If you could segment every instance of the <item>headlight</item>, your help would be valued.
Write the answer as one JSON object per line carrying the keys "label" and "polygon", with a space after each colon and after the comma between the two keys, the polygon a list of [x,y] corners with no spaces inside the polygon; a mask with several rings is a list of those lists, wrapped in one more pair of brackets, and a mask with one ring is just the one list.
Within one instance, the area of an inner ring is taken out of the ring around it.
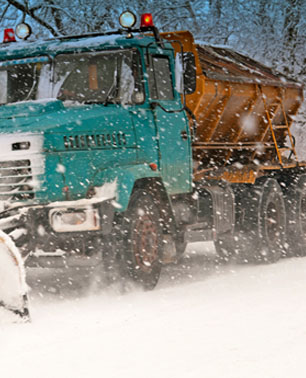
{"label": "headlight", "polygon": [[122,13],[119,18],[120,25],[124,28],[128,28],[127,29],[131,28],[135,25],[136,21],[136,17],[133,13],[129,11],[126,11]]}

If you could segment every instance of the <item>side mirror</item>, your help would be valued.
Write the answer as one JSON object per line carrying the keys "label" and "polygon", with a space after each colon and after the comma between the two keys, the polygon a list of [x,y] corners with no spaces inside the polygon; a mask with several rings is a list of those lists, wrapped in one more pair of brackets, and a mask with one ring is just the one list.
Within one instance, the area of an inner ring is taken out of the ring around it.
{"label": "side mirror", "polygon": [[186,95],[188,95],[194,93],[196,89],[196,71],[195,58],[193,53],[191,52],[185,52],[183,53],[184,73],[184,91]]}

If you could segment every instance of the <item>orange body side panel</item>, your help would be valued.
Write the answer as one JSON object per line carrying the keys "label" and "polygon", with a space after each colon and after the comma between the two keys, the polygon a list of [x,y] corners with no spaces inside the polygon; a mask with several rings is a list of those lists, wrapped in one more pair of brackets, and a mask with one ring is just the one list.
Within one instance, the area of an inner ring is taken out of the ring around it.
{"label": "orange body side panel", "polygon": [[[288,143],[292,118],[297,112],[303,100],[302,86],[292,80],[275,75],[270,69],[242,55],[227,49],[196,45],[190,32],[186,31],[163,33],[162,37],[170,41],[174,47],[176,54],[180,52],[180,44],[172,41],[180,41],[185,51],[192,52],[195,58],[197,81],[195,93],[186,96],[186,104],[196,117],[197,125],[196,140],[193,145],[194,157],[198,171],[194,174],[196,178],[202,172],[226,168],[226,174],[218,175],[223,179],[234,182],[252,182],[260,169],[253,170],[247,167],[256,165],[262,169],[278,168],[286,168],[285,163],[289,166],[298,164],[294,146],[290,146],[288,154],[280,159],[282,147]],[[294,152],[294,162],[289,164],[290,151]],[[237,172],[237,167],[241,166],[241,173]]]}

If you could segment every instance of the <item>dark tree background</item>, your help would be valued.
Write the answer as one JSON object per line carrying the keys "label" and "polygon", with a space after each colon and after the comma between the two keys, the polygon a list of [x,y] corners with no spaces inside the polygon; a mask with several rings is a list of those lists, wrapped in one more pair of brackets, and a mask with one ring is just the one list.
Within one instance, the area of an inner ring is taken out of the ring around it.
{"label": "dark tree background", "polygon": [[[152,13],[156,24],[161,31],[178,30],[190,30],[198,41],[203,43],[225,45],[248,55],[297,80],[306,84],[306,0],[167,0],[130,0],[128,7],[137,15],[146,12]],[[42,39],[47,37],[105,31],[119,28],[118,18],[121,12],[126,9],[126,0],[0,0],[0,31],[7,27],[13,27],[21,21],[26,21],[31,25],[34,32],[32,39]],[[301,110],[298,125],[305,124],[306,108],[304,101],[304,109]]]}
{"label": "dark tree background", "polygon": [[[196,39],[208,43],[226,45],[245,53],[301,81],[306,81],[306,0],[206,0],[169,0],[165,1],[155,0],[129,0],[129,8],[139,15],[144,12],[152,12],[156,24],[162,31],[187,29],[194,33]],[[126,1],[118,0],[0,0],[0,28],[13,27],[24,19],[33,26],[34,38],[39,39],[52,36],[91,32],[97,32],[118,28],[118,18],[121,12],[126,9]]]}

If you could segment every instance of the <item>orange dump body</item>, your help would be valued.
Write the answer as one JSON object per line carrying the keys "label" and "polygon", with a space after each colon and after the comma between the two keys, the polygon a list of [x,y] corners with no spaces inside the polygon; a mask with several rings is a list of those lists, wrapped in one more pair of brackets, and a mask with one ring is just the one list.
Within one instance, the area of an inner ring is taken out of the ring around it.
{"label": "orange dump body", "polygon": [[[192,94],[186,96],[186,105],[195,115],[197,122],[196,137],[193,146],[193,152],[196,168],[194,173],[196,180],[204,176],[225,179],[231,182],[255,182],[256,178],[266,170],[290,168],[300,164],[294,146],[294,139],[291,134],[290,127],[293,121],[292,117],[296,114],[303,100],[302,86],[294,81],[282,76],[276,76],[270,69],[251,59],[226,48],[196,45],[190,32],[183,31],[163,34],[164,39],[180,41],[185,51],[194,53],[195,58],[197,81],[196,91]],[[172,42],[175,51],[180,53],[180,45],[176,42]]]}

